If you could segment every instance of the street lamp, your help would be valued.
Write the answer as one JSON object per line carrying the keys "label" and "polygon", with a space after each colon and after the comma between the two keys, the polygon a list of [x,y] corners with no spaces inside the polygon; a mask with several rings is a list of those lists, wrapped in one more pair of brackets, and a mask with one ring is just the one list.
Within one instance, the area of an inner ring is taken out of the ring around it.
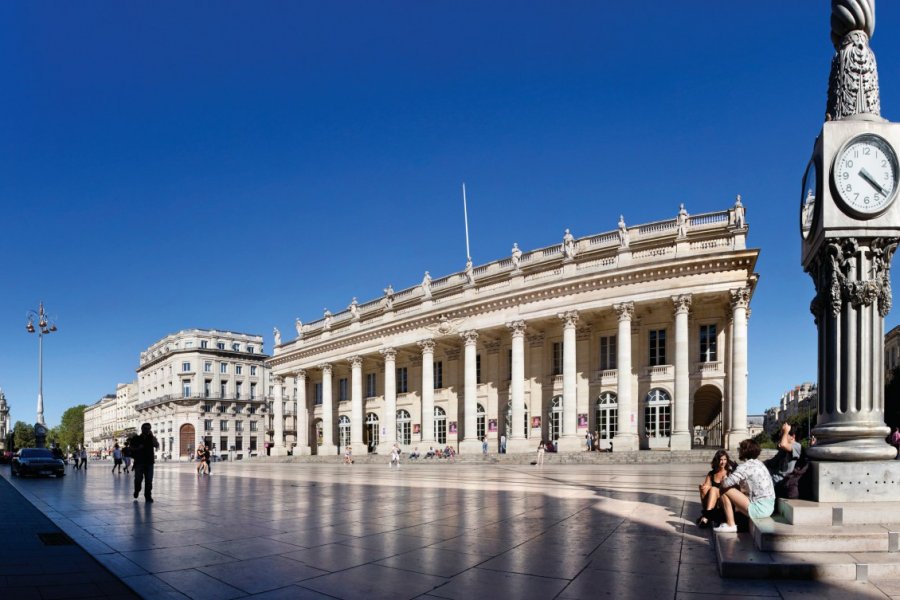
{"label": "street lamp", "polygon": [[[30,333],[37,333],[39,340],[39,389],[37,403],[37,424],[45,425],[43,410],[42,381],[42,339],[45,334],[49,334],[57,331],[57,326],[48,316],[44,310],[43,304],[41,301],[38,311],[30,310],[26,313],[27,320],[26,331]],[[37,327],[34,325],[37,320]]]}

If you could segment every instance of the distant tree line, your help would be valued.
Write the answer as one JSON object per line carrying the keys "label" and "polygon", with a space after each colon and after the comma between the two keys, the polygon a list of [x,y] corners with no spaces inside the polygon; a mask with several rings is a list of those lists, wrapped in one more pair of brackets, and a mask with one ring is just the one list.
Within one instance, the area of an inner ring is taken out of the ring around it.
{"label": "distant tree line", "polygon": [[[50,428],[47,435],[47,443],[57,445],[64,450],[82,445],[84,441],[84,412],[87,406],[82,404],[67,409],[62,415],[60,425]],[[13,449],[35,447],[36,439],[33,425],[18,420],[14,425],[12,431]]]}

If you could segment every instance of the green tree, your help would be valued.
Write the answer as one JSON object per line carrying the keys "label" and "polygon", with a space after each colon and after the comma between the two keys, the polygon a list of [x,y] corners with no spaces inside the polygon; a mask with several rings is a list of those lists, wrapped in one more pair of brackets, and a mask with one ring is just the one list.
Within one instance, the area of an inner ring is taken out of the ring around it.
{"label": "green tree", "polygon": [[70,408],[65,411],[61,418],[61,422],[57,429],[58,431],[58,443],[61,449],[74,448],[83,444],[84,438],[84,412],[87,406],[82,404]]}
{"label": "green tree", "polygon": [[36,443],[35,433],[33,425],[28,424],[22,421],[17,421],[13,428],[14,445],[16,449],[23,448],[34,447]]}
{"label": "green tree", "polygon": [[57,445],[59,441],[59,426],[48,429],[46,440],[48,447],[52,445]]}

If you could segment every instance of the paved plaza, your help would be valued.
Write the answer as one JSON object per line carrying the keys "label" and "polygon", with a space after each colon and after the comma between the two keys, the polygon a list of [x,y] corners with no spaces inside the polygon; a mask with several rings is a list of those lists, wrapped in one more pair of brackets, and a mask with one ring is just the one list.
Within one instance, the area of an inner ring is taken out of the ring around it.
{"label": "paved plaza", "polygon": [[718,577],[710,534],[691,523],[698,512],[696,487],[708,467],[704,465],[547,465],[540,467],[481,463],[430,463],[405,465],[397,471],[379,464],[345,466],[334,464],[216,463],[211,477],[198,478],[191,464],[158,464],[152,505],[132,498],[132,477],[111,474],[108,463],[92,462],[86,473],[71,470],[64,479],[10,479],[14,486],[91,554],[145,598],[194,598],[207,600],[232,598],[453,599],[489,598],[493,600],[620,598],[879,598],[900,597],[900,582],[880,581],[866,583],[724,580]]}

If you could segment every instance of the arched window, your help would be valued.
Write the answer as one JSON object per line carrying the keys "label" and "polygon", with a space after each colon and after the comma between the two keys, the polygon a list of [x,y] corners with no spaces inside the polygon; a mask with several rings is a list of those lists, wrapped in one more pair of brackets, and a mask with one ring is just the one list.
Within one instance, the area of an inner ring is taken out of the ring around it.
{"label": "arched window", "polygon": [[446,413],[444,409],[438,406],[434,406],[434,429],[436,442],[441,445],[447,444],[447,422]]}
{"label": "arched window", "polygon": [[550,441],[557,441],[561,435],[561,427],[563,415],[563,400],[562,396],[557,396],[552,399],[550,411],[548,416],[549,430],[548,432]]}
{"label": "arched window", "polygon": [[599,397],[596,407],[596,430],[599,432],[600,440],[610,440],[614,438],[617,432],[618,413],[617,394],[608,391],[602,393]]}
{"label": "arched window", "polygon": [[345,415],[341,415],[338,422],[339,442],[339,448],[342,450],[351,443],[351,420]]}
{"label": "arched window", "polygon": [[[512,405],[510,400],[507,405],[504,428],[507,439],[512,438]],[[524,404],[524,412],[522,426],[522,433],[524,437],[528,438],[529,424],[528,407]]]}
{"label": "arched window", "polygon": [[671,433],[671,398],[665,390],[658,388],[654,388],[646,396],[644,417],[645,433],[648,438],[670,437]]}
{"label": "arched window", "polygon": [[480,442],[486,435],[486,429],[485,425],[486,421],[486,413],[484,407],[479,402],[476,406],[476,437]]}
{"label": "arched window", "polygon": [[379,431],[379,417],[374,413],[368,413],[366,419],[366,424],[365,431],[366,437],[365,441],[368,448],[368,452],[374,452],[380,440]]}
{"label": "arched window", "polygon": [[409,412],[401,409],[397,411],[397,442],[402,445],[407,445],[411,444],[411,420]]}

